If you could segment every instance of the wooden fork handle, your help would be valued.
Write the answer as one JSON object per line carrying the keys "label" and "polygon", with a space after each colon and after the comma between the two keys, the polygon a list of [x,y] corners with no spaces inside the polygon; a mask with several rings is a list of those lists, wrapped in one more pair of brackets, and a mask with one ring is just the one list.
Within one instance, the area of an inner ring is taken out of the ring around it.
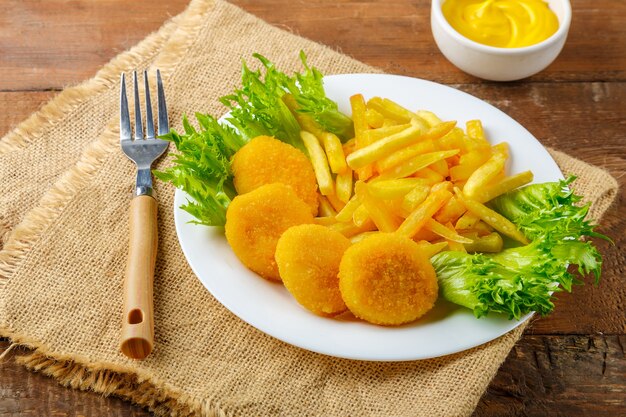
{"label": "wooden fork handle", "polygon": [[130,206],[130,229],[129,252],[126,275],[124,283],[124,300],[121,344],[120,348],[123,354],[133,359],[143,359],[152,351],[154,340],[153,301],[153,281],[158,240],[157,229],[157,201],[151,196],[142,195],[132,198]]}

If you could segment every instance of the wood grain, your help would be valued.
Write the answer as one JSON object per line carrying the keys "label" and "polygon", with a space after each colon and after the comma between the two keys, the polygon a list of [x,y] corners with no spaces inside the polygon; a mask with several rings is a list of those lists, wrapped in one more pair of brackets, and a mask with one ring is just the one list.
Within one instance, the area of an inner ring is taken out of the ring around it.
{"label": "wood grain", "polygon": [[178,14],[185,8],[190,0],[146,1],[133,1],[45,0],[3,0],[0,16],[0,91],[60,89],[70,84],[74,84],[91,77],[101,66],[118,54],[131,47],[161,26],[165,20]]}
{"label": "wood grain", "polygon": [[[182,11],[188,0],[176,0],[160,2],[110,0],[106,1],[70,0],[4,0],[0,23],[0,91],[43,89],[58,89],[90,77],[100,66],[159,27],[165,19]],[[387,0],[383,4],[365,0],[321,0],[313,2],[274,0],[232,0],[234,4],[277,26],[338,49],[358,59],[393,73],[415,76],[445,83],[473,83],[481,81],[459,71],[440,54],[431,35],[429,19],[430,1]],[[574,0],[572,25],[567,43],[559,58],[547,70],[529,79],[533,81],[613,81],[626,79],[626,18],[626,3],[620,0]]]}
{"label": "wood grain", "polygon": [[[621,336],[542,336],[525,336],[513,349],[478,405],[473,417],[511,417],[516,416],[539,417],[612,417],[626,415],[626,365],[624,347],[626,337]],[[115,398],[106,398],[94,393],[77,391],[62,387],[44,376],[31,373],[11,360],[2,365],[0,376],[0,417],[53,415],[58,416],[116,416],[141,417],[151,415],[145,411]],[[0,350],[4,350],[9,342],[0,342]]]}
{"label": "wood grain", "polygon": [[473,417],[499,417],[514,416],[537,417],[575,417],[580,416],[613,417],[626,415],[626,362],[624,358],[624,346],[626,339],[623,335],[601,336],[537,336],[524,337],[513,349],[476,409]]}
{"label": "wood grain", "polygon": [[[303,36],[327,45],[331,45],[360,60],[381,68],[387,72],[414,76],[444,83],[482,82],[458,70],[443,57],[436,47],[430,28],[430,1],[387,0],[383,4],[370,1],[338,0],[322,0],[314,2],[285,2],[281,0],[234,0],[232,2],[271,23],[288,28]],[[626,73],[626,27],[626,3],[620,0],[573,0],[572,4],[573,14],[568,40],[559,58],[547,70],[530,78],[531,81],[569,81],[624,80]]]}
{"label": "wood grain", "polygon": [[134,359],[144,359],[152,351],[154,343],[153,284],[154,272],[158,245],[157,202],[151,195],[138,195],[131,200],[129,211],[130,215],[129,224],[129,250],[126,274],[124,282],[124,298],[120,350],[128,357]]}
{"label": "wood grain", "polygon": [[[115,397],[107,397],[91,392],[84,392],[63,387],[48,377],[27,371],[24,367],[18,365],[11,359],[17,354],[23,352],[19,350],[17,352],[11,351],[0,365],[0,417],[93,417],[97,416],[116,417],[147,417],[152,415],[147,411]],[[0,352],[4,351],[10,344],[5,341],[0,341]]]}
{"label": "wood grain", "polygon": [[0,119],[0,136],[3,136],[19,123],[27,118],[32,113],[39,109],[44,104],[57,94],[55,91],[31,91],[27,92],[0,92]]}

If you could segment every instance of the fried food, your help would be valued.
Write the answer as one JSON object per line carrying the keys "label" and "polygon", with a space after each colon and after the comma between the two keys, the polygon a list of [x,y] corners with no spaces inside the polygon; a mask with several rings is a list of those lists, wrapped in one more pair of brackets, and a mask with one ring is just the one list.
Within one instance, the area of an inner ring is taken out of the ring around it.
{"label": "fried food", "polygon": [[267,279],[280,281],[280,277],[274,256],[278,240],[285,230],[293,226],[314,222],[310,207],[302,201],[290,187],[281,183],[274,183],[260,186],[254,190],[238,196],[233,199],[228,208],[226,215],[225,234],[228,242],[236,255],[245,266]]}
{"label": "fried food", "polygon": [[234,155],[231,166],[234,177],[234,184],[238,194],[245,194],[263,185],[277,182],[288,185],[295,191],[296,195],[308,205],[313,216],[317,215],[318,209],[317,180],[310,161],[301,151],[290,145],[268,136],[260,136],[251,140]]}
{"label": "fried food", "polygon": [[416,320],[422,316],[433,307],[438,295],[438,286],[435,272],[427,257],[416,243],[406,237],[390,233],[380,233],[369,236],[352,246],[345,252],[340,265],[339,275],[340,289],[344,301],[349,309],[354,315],[371,323],[385,325],[398,325]]}
{"label": "fried food", "polygon": [[305,224],[292,227],[283,233],[278,242],[276,249],[275,257],[282,280],[286,288],[303,307],[318,315],[327,316],[335,315],[346,310],[346,306],[340,294],[338,273],[342,255],[350,245],[350,241],[340,233],[323,226],[315,224]]}

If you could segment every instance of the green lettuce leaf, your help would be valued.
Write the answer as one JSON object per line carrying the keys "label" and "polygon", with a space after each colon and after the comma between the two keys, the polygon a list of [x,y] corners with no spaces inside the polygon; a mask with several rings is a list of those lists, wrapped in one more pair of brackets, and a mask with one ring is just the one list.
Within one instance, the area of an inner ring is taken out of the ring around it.
{"label": "green lettuce leaf", "polygon": [[304,73],[296,73],[294,78],[291,79],[288,85],[289,91],[295,98],[299,106],[298,112],[306,114],[312,117],[323,130],[330,132],[336,135],[344,142],[354,137],[354,126],[351,118],[339,111],[337,103],[327,97],[326,96],[323,84],[323,76],[321,72],[315,68],[308,66],[305,53],[301,50],[300,57],[305,69]]}
{"label": "green lettuce leaf", "polygon": [[552,293],[563,290],[571,291],[572,285],[580,282],[568,270],[569,265],[577,265],[580,275],[594,274],[597,284],[601,274],[602,257],[591,241],[580,240],[591,236],[609,239],[593,230],[595,225],[585,219],[590,205],[575,205],[582,199],[567,188],[574,178],[565,181],[530,185],[507,193],[490,202],[490,206],[517,225],[532,242],[525,246],[509,248],[495,254],[470,254],[459,252],[444,252],[436,255],[431,259],[438,275],[442,296],[449,301],[472,309],[478,318],[491,312],[507,314],[511,318],[519,319],[522,315],[535,311],[543,315],[550,313],[554,307]]}
{"label": "green lettuce leaf", "polygon": [[155,176],[163,181],[168,182],[183,190],[193,199],[181,207],[195,218],[194,223],[212,226],[223,226],[225,222],[225,214],[229,203],[236,194],[230,167],[230,161],[235,152],[248,141],[236,132],[232,127],[222,125],[212,116],[197,113],[195,116],[201,129],[196,130],[184,116],[183,120],[184,134],[180,134],[173,130],[160,138],[170,141],[175,145],[177,152],[173,153],[173,165],[163,171],[154,171]]}
{"label": "green lettuce leaf", "polygon": [[354,136],[353,122],[348,116],[340,112],[336,103],[327,97],[323,85],[323,76],[318,69],[308,66],[305,53],[301,51],[300,58],[305,69],[303,73],[296,72],[292,77],[278,70],[273,63],[260,54],[252,54],[262,65],[264,73],[260,70],[252,71],[244,61],[242,72],[242,86],[231,94],[221,97],[220,101],[232,111],[227,119],[242,135],[249,139],[261,135],[273,136],[307,153],[299,136],[301,128],[296,119],[282,99],[285,94],[291,94],[298,105],[297,111],[309,115],[323,129],[335,134],[344,142]]}

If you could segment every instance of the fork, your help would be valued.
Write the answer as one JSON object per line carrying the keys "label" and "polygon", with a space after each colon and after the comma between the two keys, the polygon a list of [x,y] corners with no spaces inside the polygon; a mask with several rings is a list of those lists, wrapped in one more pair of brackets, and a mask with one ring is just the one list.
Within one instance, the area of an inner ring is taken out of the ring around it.
{"label": "fork", "polygon": [[[152,163],[167,150],[169,142],[156,138],[154,128],[147,71],[144,71],[144,79],[146,118],[145,138],[143,128],[137,76],[137,71],[133,74],[134,82],[135,130],[133,139],[131,135],[131,127],[125,81],[125,75],[121,74],[120,115],[120,134],[121,146],[123,153],[137,165],[136,187],[130,205],[129,250],[124,287],[124,299],[123,316],[120,351],[128,357],[134,359],[143,359],[151,352],[154,344],[153,293],[153,281],[158,241],[157,226],[157,203],[152,185],[151,168]],[[159,136],[169,132],[169,126],[164,92],[160,71],[157,69],[157,88],[158,132]]]}

